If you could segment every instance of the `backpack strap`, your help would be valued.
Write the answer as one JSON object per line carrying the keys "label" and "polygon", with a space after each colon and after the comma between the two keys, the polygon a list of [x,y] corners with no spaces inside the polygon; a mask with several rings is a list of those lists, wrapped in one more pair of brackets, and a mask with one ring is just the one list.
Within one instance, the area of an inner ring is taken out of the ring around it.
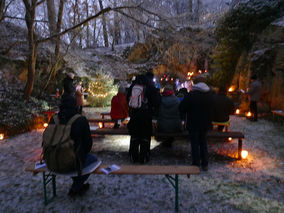
{"label": "backpack strap", "polygon": [[77,118],[81,117],[81,115],[79,114],[75,114],[67,123],[66,125],[72,125],[73,123]]}
{"label": "backpack strap", "polygon": [[60,122],[57,114],[53,116],[53,119],[55,123],[55,125],[58,125]]}

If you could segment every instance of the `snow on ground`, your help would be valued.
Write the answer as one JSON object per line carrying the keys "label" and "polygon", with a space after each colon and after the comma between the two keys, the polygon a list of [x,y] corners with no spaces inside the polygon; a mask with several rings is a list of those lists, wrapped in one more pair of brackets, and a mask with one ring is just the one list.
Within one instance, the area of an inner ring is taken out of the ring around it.
{"label": "snow on ground", "polygon": [[[208,172],[202,172],[198,175],[192,175],[189,179],[185,176],[180,176],[179,200],[180,212],[231,212],[235,213],[242,212],[284,212],[284,135],[283,126],[261,119],[257,122],[251,122],[241,117],[232,116],[230,130],[243,132],[245,136],[243,148],[249,151],[248,159],[239,161],[234,159],[237,152],[237,141],[226,143],[209,143],[210,164]],[[30,173],[24,171],[26,163],[37,160],[40,154],[41,140],[43,129],[39,129],[7,139],[0,143],[0,213],[19,212],[23,213],[54,212],[70,213],[93,212],[174,212],[174,190],[163,175],[150,176],[126,175],[121,176],[115,175],[91,175],[89,181],[91,188],[84,196],[73,199],[66,195],[71,184],[71,179],[67,177],[57,177],[57,196],[52,203],[44,207],[43,200],[43,193],[42,178],[40,174],[34,176]],[[93,152],[106,164],[129,164],[128,156],[129,136],[107,136],[94,139]],[[159,142],[152,138],[152,158],[149,164],[172,164],[185,165],[190,164],[190,147],[188,140],[176,140],[171,148],[162,147]],[[85,109],[87,117],[100,115]]]}

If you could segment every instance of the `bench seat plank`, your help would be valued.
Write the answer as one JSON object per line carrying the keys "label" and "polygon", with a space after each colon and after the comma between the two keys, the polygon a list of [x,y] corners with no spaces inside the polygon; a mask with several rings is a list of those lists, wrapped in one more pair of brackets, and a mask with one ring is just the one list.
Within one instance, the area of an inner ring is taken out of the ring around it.
{"label": "bench seat plank", "polygon": [[[168,165],[121,165],[119,170],[118,170],[111,172],[111,174],[124,175],[163,175],[167,174],[170,175],[174,174],[183,175],[198,174],[200,173],[200,169],[198,167],[194,166],[186,166],[174,165],[176,166]],[[47,169],[45,168],[34,169],[34,165],[30,165],[26,167],[25,171],[32,172],[35,174],[45,172],[47,172]],[[107,165],[101,165],[92,173],[97,174],[106,174],[101,171],[102,168],[105,168],[109,166]]]}

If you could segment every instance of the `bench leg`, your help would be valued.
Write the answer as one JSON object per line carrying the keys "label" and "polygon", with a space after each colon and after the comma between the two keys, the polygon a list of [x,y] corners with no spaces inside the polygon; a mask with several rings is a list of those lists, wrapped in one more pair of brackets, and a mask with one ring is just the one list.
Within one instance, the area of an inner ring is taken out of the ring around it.
{"label": "bench leg", "polygon": [[174,187],[175,191],[175,211],[178,212],[179,210],[179,196],[178,198],[179,187],[178,182],[179,184],[178,180],[178,176],[176,173],[175,177],[173,177],[169,175],[165,175],[168,180],[173,187]]}
{"label": "bench leg", "polygon": [[241,159],[242,145],[242,139],[238,139],[238,159]]}
{"label": "bench leg", "polygon": [[[52,201],[52,200],[56,195],[56,175],[50,173],[46,174],[47,173],[43,172],[43,182],[44,198],[44,204],[46,205]],[[48,182],[49,184],[52,180],[52,184],[53,194],[52,198],[48,199],[47,196],[47,188]]]}

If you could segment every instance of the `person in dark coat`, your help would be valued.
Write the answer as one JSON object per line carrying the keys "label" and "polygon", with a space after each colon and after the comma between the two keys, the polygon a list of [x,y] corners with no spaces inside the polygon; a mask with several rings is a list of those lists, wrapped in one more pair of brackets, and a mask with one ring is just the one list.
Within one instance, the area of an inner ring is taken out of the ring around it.
{"label": "person in dark coat", "polygon": [[188,129],[190,137],[192,158],[192,165],[201,166],[204,171],[208,171],[208,155],[206,135],[208,130],[212,128],[212,111],[213,107],[212,106],[213,102],[212,95],[209,88],[202,78],[196,78],[192,87],[192,91],[185,97],[181,103],[179,108],[182,113],[186,113],[186,120],[187,118],[186,128]]}
{"label": "person in dark coat", "polygon": [[[181,132],[181,122],[179,110],[179,104],[180,102],[178,98],[174,94],[173,87],[170,85],[166,85],[163,91],[159,108],[159,112],[157,122],[157,130],[158,132],[171,133]],[[168,137],[163,139],[163,145],[170,148],[174,139],[173,137]]]}
{"label": "person in dark coat", "polygon": [[[78,159],[83,167],[83,168],[98,160],[97,159],[96,156],[91,154],[90,153],[92,146],[92,139],[89,124],[87,119],[83,115],[74,121],[71,127],[71,131],[70,135],[74,142],[74,148],[77,152]],[[78,113],[76,105],[76,99],[71,94],[65,93],[62,95],[61,102],[59,108],[60,109],[58,115],[59,120],[61,124],[66,124],[74,115]],[[71,196],[81,195],[87,191],[89,187],[89,184],[84,182],[88,179],[90,174],[80,176],[72,177],[73,183],[69,191],[68,195]],[[53,117],[50,121],[51,124],[55,124],[54,123]]]}
{"label": "person in dark coat", "polygon": [[[213,121],[218,122],[225,122],[229,121],[229,115],[233,114],[234,112],[234,104],[232,100],[228,97],[226,95],[227,91],[225,87],[220,87],[218,93],[219,94],[214,95],[213,98],[214,102],[213,117]],[[220,126],[222,125],[218,126],[218,131],[222,131],[224,128],[224,126]]]}
{"label": "person in dark coat", "polygon": [[74,96],[75,96],[75,87],[73,83],[73,82],[75,75],[72,73],[68,73],[64,79],[63,78],[63,83],[64,93],[70,94]]}
{"label": "person in dark coat", "polygon": [[[136,162],[144,163],[150,160],[150,146],[152,131],[152,116],[159,104],[159,99],[158,94],[155,88],[148,78],[144,75],[138,75],[130,87],[128,91],[127,98],[128,104],[131,97],[133,87],[137,84],[138,85],[143,85],[145,89],[144,90],[144,101],[143,107],[137,109],[129,107],[129,112],[130,120],[127,125],[130,135],[131,135],[129,152],[131,161]],[[138,153],[136,149],[140,146]]]}
{"label": "person in dark coat", "polygon": [[261,95],[262,85],[260,81],[258,80],[256,75],[253,75],[250,80],[251,82],[248,92],[245,94],[249,95],[250,103],[250,110],[253,115],[253,119],[250,121],[257,121],[258,119],[258,114],[257,103],[260,99]]}

